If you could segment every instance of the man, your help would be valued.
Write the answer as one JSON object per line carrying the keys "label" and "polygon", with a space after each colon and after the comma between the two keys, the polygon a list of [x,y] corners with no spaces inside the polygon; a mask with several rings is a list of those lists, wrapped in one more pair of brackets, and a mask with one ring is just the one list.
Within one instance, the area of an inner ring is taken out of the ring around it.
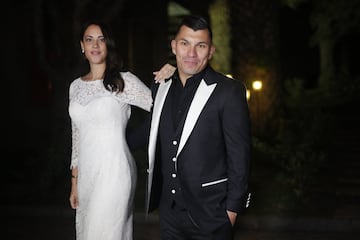
{"label": "man", "polygon": [[243,84],[238,81],[228,78],[212,69],[208,63],[215,51],[212,41],[212,32],[206,20],[200,17],[190,16],[184,18],[175,37],[171,42],[172,53],[176,55],[177,70],[169,80],[155,84],[154,93],[154,100],[148,149],[149,157],[147,200],[147,213],[159,208],[161,239],[207,239],[222,240],[233,239],[233,228],[237,215],[244,207],[247,196],[250,155],[250,130],[249,113],[246,98],[246,90]]}

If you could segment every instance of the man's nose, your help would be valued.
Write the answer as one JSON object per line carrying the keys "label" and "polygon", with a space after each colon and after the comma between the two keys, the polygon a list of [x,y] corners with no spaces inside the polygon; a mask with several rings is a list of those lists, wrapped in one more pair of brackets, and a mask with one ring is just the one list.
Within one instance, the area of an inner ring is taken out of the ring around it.
{"label": "man's nose", "polygon": [[196,56],[197,54],[196,50],[196,46],[192,46],[190,47],[188,52],[189,56]]}

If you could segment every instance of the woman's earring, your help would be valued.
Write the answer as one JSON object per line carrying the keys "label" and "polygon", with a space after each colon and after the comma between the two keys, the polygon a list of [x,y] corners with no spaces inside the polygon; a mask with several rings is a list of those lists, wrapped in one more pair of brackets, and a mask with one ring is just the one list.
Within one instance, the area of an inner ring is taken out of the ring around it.
{"label": "woman's earring", "polygon": [[81,52],[84,53],[84,49],[81,49]]}

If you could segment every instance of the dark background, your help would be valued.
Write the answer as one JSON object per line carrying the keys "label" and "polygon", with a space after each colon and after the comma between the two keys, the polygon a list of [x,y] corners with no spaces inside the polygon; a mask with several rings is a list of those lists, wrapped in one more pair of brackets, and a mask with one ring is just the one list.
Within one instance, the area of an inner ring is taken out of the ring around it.
{"label": "dark background", "polygon": [[[261,94],[254,92],[249,102],[253,126],[254,148],[251,182],[254,198],[252,206],[248,211],[255,214],[346,216],[353,213],[359,218],[359,142],[359,103],[358,98],[360,67],[357,59],[360,53],[359,1],[309,1],[228,0],[228,4],[231,33],[230,52],[230,72],[237,79],[243,80],[251,91],[251,83],[254,78],[263,78],[264,88]],[[82,20],[91,17],[100,17],[109,22],[115,34],[126,68],[138,75],[148,86],[153,79],[152,72],[167,62],[174,63],[169,44],[176,25],[183,14],[200,14],[209,18],[208,7],[216,1],[172,1],[187,11],[171,15],[168,10],[169,0],[142,1],[112,0],[99,1],[41,0],[26,1],[20,0],[7,3],[2,12],[2,110],[2,149],[1,199],[2,205],[68,205],[71,142],[70,121],[67,110],[68,104],[68,87],[71,81],[86,71],[86,66],[81,58],[78,33],[79,25]],[[142,210],[144,177],[146,166],[144,151],[134,152],[139,168],[138,208]],[[142,120],[144,113],[136,108],[129,125],[134,126]]]}

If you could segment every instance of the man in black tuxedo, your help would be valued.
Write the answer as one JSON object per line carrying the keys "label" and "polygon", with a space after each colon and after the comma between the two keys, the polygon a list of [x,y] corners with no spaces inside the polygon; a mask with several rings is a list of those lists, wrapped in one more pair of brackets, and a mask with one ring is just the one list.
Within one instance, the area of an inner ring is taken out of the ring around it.
{"label": "man in black tuxedo", "polygon": [[246,96],[246,89],[240,81],[231,79],[213,70],[208,63],[215,50],[212,40],[212,32],[210,26],[204,18],[193,16],[189,16],[184,18],[175,37],[171,42],[172,52],[176,55],[177,69],[170,79],[154,84],[153,91],[154,98],[148,150],[149,158],[147,201],[147,213],[159,208],[161,239],[185,239],[222,240],[233,239],[233,231],[236,218],[243,208],[247,199],[250,158],[250,147],[251,143],[249,114]]}

